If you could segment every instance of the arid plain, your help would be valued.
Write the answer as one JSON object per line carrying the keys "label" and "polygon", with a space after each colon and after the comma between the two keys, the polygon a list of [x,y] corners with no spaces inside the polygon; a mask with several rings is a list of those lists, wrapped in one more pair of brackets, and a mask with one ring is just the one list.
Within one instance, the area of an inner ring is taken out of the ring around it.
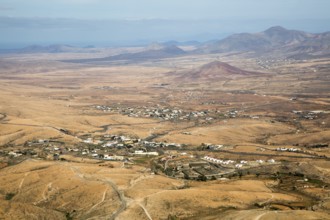
{"label": "arid plain", "polygon": [[[302,60],[291,60],[267,58],[261,61],[247,53],[196,54],[152,60],[136,60],[124,63],[109,61],[93,61],[98,58],[128,52],[140,52],[142,48],[104,49],[93,53],[39,53],[0,55],[0,218],[7,219],[214,219],[330,219],[330,148],[330,91],[329,58],[317,58]],[[203,163],[208,157],[235,161],[237,167],[230,173],[209,179],[179,178],[171,172],[178,172],[179,163]],[[163,143],[162,147],[149,148],[131,144],[108,149],[104,146],[107,142],[102,139],[113,135],[157,143]],[[125,160],[117,161],[105,160],[91,153],[104,154],[124,156]],[[137,156],[135,150],[156,151],[158,156]],[[155,108],[153,113],[146,116],[145,112]],[[81,62],[89,58],[91,62]]]}

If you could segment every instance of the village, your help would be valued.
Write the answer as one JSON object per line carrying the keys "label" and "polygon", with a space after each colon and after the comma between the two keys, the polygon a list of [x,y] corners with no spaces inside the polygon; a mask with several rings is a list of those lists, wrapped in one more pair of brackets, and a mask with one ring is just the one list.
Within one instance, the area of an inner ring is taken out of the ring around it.
{"label": "village", "polygon": [[174,109],[163,107],[157,104],[157,107],[145,107],[147,106],[139,107],[124,107],[120,106],[114,107],[102,105],[93,106],[95,109],[110,113],[119,113],[123,115],[127,115],[129,117],[152,118],[169,121],[181,121],[185,120],[204,119],[208,121],[214,120],[214,116],[216,116],[218,112],[214,112],[209,110],[197,111],[187,112],[182,110],[178,108],[172,108]]}
{"label": "village", "polygon": [[314,120],[325,114],[327,114],[330,112],[328,111],[317,110],[311,111],[302,111],[294,110],[291,112],[298,116],[298,119],[303,119]]}
{"label": "village", "polygon": [[291,64],[299,62],[298,61],[294,59],[286,59],[276,58],[278,59],[272,58],[266,58],[262,59],[256,59],[256,63],[261,67],[265,69],[270,69],[283,65]]}
{"label": "village", "polygon": [[258,167],[272,165],[277,165],[281,162],[276,162],[273,158],[266,161],[262,160],[250,161],[242,160],[220,159],[214,157],[208,156],[198,156],[190,155],[186,153],[175,155],[167,155],[158,159],[153,161],[156,172],[160,170],[170,177],[204,181],[209,180],[224,179],[238,176],[243,174],[243,171]]}
{"label": "village", "polygon": [[[234,177],[247,173],[254,173],[253,169],[273,165],[281,164],[281,162],[271,158],[271,153],[266,160],[262,153],[250,153],[257,158],[260,154],[260,159],[250,160],[239,159],[226,156],[210,156],[214,153],[226,153],[233,147],[221,144],[207,144],[203,143],[198,147],[199,151],[194,150],[183,144],[177,143],[156,142],[120,135],[105,134],[100,136],[91,137],[90,135],[85,135],[80,137],[81,142],[76,145],[72,145],[62,142],[54,140],[40,139],[26,142],[24,150],[4,150],[0,151],[0,155],[17,161],[24,158],[36,158],[60,161],[65,161],[69,155],[82,160],[87,159],[92,159],[100,161],[120,161],[126,164],[134,164],[138,161],[151,161],[145,166],[151,166],[151,173],[165,175],[172,178],[186,179],[203,181]],[[280,147],[272,149],[263,148],[263,151],[267,150],[270,152],[306,154],[308,156],[317,158],[319,155],[312,154],[308,151],[292,147]]]}
{"label": "village", "polygon": [[[325,148],[329,145],[325,143],[314,143],[307,146],[295,144],[284,146],[276,146],[262,141],[258,143],[265,146],[256,148],[255,152],[233,152],[233,146],[219,143],[202,143],[198,146],[190,146],[180,143],[170,143],[153,141],[157,136],[153,135],[144,139],[135,136],[131,137],[126,135],[110,134],[94,134],[86,133],[74,138],[80,140],[78,144],[68,144],[57,140],[44,138],[28,141],[24,144],[24,149],[18,149],[10,148],[0,151],[0,156],[9,158],[13,161],[19,161],[23,158],[29,157],[60,161],[68,160],[68,155],[82,160],[87,159],[92,159],[100,162],[105,161],[119,161],[125,164],[134,164],[142,161],[150,168],[152,173],[164,175],[173,178],[205,181],[224,178],[229,178],[247,173],[254,173],[259,168],[278,165],[282,163],[283,158],[277,159],[281,155],[288,155],[292,158],[328,158],[309,149],[316,148]],[[297,125],[293,122],[322,119],[329,111],[309,110],[293,110],[280,116],[274,117],[250,113],[246,108],[225,108],[221,110],[211,109],[189,111],[177,107],[163,106],[158,104],[154,106],[126,106],[119,103],[111,106],[107,105],[95,105],[89,106],[89,110],[110,114],[120,114],[128,117],[156,119],[160,121],[169,121],[173,122],[192,121],[196,124],[213,123],[222,120],[224,121],[239,119],[266,120],[270,123],[280,122]],[[74,135],[69,131],[60,127],[59,131],[67,135]],[[218,104],[214,101],[204,102],[204,105]],[[183,135],[193,135],[188,131],[182,131]],[[111,87],[101,87],[97,89],[111,89]],[[289,100],[295,102],[298,98],[294,97]],[[234,154],[243,156],[239,158]]]}
{"label": "village", "polygon": [[[284,146],[266,146],[258,148],[255,152],[237,152],[237,154],[249,156],[253,155],[254,160],[240,159],[229,156],[233,146],[220,144],[206,143],[201,143],[200,146],[190,146],[180,143],[172,143],[152,141],[155,137],[142,139],[123,135],[111,134],[95,135],[89,134],[85,134],[80,136],[74,136],[79,140],[79,144],[69,144],[53,139],[39,139],[28,141],[24,144],[24,149],[7,148],[0,151],[0,156],[7,158],[13,161],[19,161],[23,158],[29,157],[61,161],[66,159],[67,155],[82,159],[87,158],[101,161],[120,161],[133,164],[137,161],[151,161],[152,172],[165,175],[172,178],[179,178],[195,180],[210,180],[234,176],[242,174],[244,170],[249,170],[260,167],[272,165],[281,164],[281,161],[271,157],[283,154],[299,155],[296,157],[313,158],[327,158],[323,155],[320,155],[308,149],[317,148],[323,148],[328,147],[328,144],[322,143],[316,143],[304,146],[300,145]],[[107,113],[121,114],[130,117],[152,118],[167,121],[196,120],[209,121],[215,121],[222,119],[249,118],[255,120],[264,120],[263,116],[250,114],[234,108],[223,111],[213,110],[194,111],[190,112],[177,108],[164,107],[160,105],[153,107],[132,107],[95,105],[91,108]],[[283,118],[266,119],[273,123],[276,121],[290,122],[298,120],[313,120],[321,118],[330,112],[324,111],[302,111],[294,110],[290,113],[296,117],[290,118]],[[61,132],[71,136],[70,131],[63,129],[57,129]],[[216,157],[211,153],[221,153],[227,156]],[[192,135],[187,130],[181,134]],[[265,150],[269,154],[262,154]]]}
{"label": "village", "polygon": [[175,143],[154,142],[118,135],[104,135],[93,138],[91,137],[82,137],[80,143],[76,145],[68,144],[60,141],[44,139],[40,139],[26,142],[24,146],[24,150],[6,150],[0,151],[0,155],[15,158],[23,156],[31,156],[37,158],[60,160],[65,155],[71,155],[76,157],[96,159],[98,160],[121,161],[127,161],[133,157],[145,157],[159,156],[159,154],[163,152],[163,149],[181,149],[182,145]]}
{"label": "village", "polygon": [[[0,150],[0,157],[6,158],[14,164],[26,158],[36,158],[60,161],[67,160],[67,155],[77,158],[101,161],[120,161],[124,163],[134,164],[138,161],[148,161],[143,165],[151,167],[152,172],[173,178],[197,180],[209,180],[237,176],[247,170],[251,173],[256,168],[281,164],[283,158],[277,159],[280,155],[289,155],[293,158],[328,158],[324,155],[311,150],[315,148],[328,148],[328,143],[312,143],[308,145],[294,144],[286,146],[277,146],[267,142],[257,142],[265,146],[260,147],[254,152],[233,152],[232,146],[216,143],[202,143],[198,146],[190,146],[180,143],[172,143],[152,141],[157,137],[153,135],[144,139],[135,136],[131,137],[126,135],[110,134],[96,134],[86,133],[75,137],[70,131],[63,128],[56,129],[66,135],[74,136],[80,143],[70,144],[54,139],[43,138],[26,141],[22,149],[11,147]],[[223,119],[223,121],[240,119],[265,120],[269,123],[281,122],[296,126],[294,122],[314,120],[320,120],[323,125],[322,120],[330,111],[306,110],[292,110],[280,116],[273,117],[250,113],[247,109],[230,107],[220,110],[210,109],[190,111],[175,107],[156,105],[152,107],[144,106],[129,106],[114,104],[113,106],[105,105],[92,105],[87,108],[108,114],[120,114],[128,117],[149,118],[165,121],[177,122],[184,121],[192,121],[200,124],[207,123],[214,123]],[[205,105],[218,104],[214,101],[204,102]],[[193,135],[188,131],[182,131],[183,135]],[[243,158],[238,158],[230,154],[239,155]],[[294,96],[290,101],[298,101]],[[103,87],[99,89],[110,89],[110,87]],[[297,132],[301,129],[297,125]]]}
{"label": "village", "polygon": [[[26,143],[27,148],[23,150],[9,151],[1,151],[0,155],[19,160],[27,157],[61,161],[67,160],[65,155],[70,155],[76,158],[87,159],[92,159],[102,161],[121,161],[125,164],[133,164],[142,158],[152,161],[151,166],[152,173],[157,174],[162,174],[172,178],[177,178],[206,181],[229,177],[238,175],[242,170],[255,167],[272,164],[279,164],[273,159],[266,161],[260,160],[252,161],[224,159],[219,159],[205,155],[197,154],[193,151],[183,149],[181,144],[174,143],[152,142],[145,141],[138,139],[133,139],[124,136],[106,135],[102,141],[91,138],[85,139],[79,146],[69,147],[63,143],[46,140],[39,140]],[[219,149],[224,145],[215,145]],[[207,149],[214,149],[213,146]]]}
{"label": "village", "polygon": [[[214,109],[208,109],[197,111],[191,111],[183,110],[179,108],[175,107],[165,107],[158,104],[156,107],[149,107],[145,106],[139,107],[133,107],[117,105],[113,106],[102,105],[98,105],[92,106],[92,108],[105,113],[112,113],[121,114],[129,117],[144,118],[152,118],[167,121],[177,122],[182,121],[194,121],[198,120],[205,123],[211,123],[220,119],[239,118],[243,118],[260,119],[259,115],[250,114],[246,112],[247,108],[231,108],[222,110]],[[290,113],[297,117],[294,117],[285,119],[293,122],[299,120],[313,120],[321,118],[330,113],[329,111],[315,110],[306,111],[298,110],[292,110]],[[214,101],[203,103],[203,105],[210,105],[217,102]],[[283,120],[279,117],[273,119],[276,120],[281,121]],[[298,99],[294,97],[289,100],[295,101]]]}

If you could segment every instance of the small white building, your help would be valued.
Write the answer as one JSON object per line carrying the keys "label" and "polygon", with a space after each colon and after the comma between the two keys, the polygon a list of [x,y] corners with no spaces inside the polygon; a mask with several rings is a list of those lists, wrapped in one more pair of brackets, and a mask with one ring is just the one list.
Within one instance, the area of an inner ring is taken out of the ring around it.
{"label": "small white building", "polygon": [[149,156],[157,156],[160,154],[157,152],[145,152],[141,150],[137,150],[139,151],[135,151],[134,155]]}
{"label": "small white building", "polygon": [[106,160],[119,161],[120,161],[124,160],[124,156],[110,155],[104,155],[104,158],[102,159]]}
{"label": "small white building", "polygon": [[92,138],[88,138],[82,142],[86,143],[91,144],[93,143],[93,139]]}

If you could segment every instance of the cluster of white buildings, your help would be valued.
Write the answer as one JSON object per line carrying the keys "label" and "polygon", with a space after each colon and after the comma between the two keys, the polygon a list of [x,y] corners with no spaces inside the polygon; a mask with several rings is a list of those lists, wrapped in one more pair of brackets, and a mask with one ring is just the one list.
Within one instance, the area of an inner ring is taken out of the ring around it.
{"label": "cluster of white buildings", "polygon": [[179,148],[183,146],[182,145],[177,143],[173,143],[155,142],[143,141],[140,139],[132,139],[128,137],[124,136],[110,135],[105,135],[105,138],[111,138],[111,140],[105,141],[97,140],[93,140],[93,138],[88,138],[82,141],[84,142],[84,143],[97,145],[101,143],[103,148],[122,148],[129,145],[132,146],[155,147],[153,148],[162,147],[175,147]]}
{"label": "cluster of white buildings", "polygon": [[236,161],[230,160],[222,160],[214,158],[207,156],[205,156],[204,159],[206,160],[214,163],[226,165],[232,164]]}
{"label": "cluster of white buildings", "polygon": [[103,159],[106,160],[119,161],[123,161],[124,160],[124,156],[110,155],[104,155]]}
{"label": "cluster of white buildings", "polygon": [[93,144],[97,145],[98,144],[102,144],[103,142],[99,140],[93,140],[93,138],[88,138],[85,140],[83,140],[84,143],[89,144]]}
{"label": "cluster of white buildings", "polygon": [[292,152],[296,152],[300,151],[300,149],[294,148],[287,148],[281,147],[283,148],[276,148],[276,151],[280,151],[285,152],[285,151]]}
{"label": "cluster of white buildings", "polygon": [[176,119],[183,120],[188,120],[196,118],[202,118],[200,117],[206,118],[207,121],[213,120],[213,118],[208,116],[209,114],[208,110],[202,111],[184,112],[183,110],[174,108],[174,109],[159,106],[155,107],[145,107],[147,106],[132,108],[134,107],[113,107],[101,105],[98,105],[93,107],[97,109],[97,110],[101,110],[105,112],[113,112],[118,113],[132,117],[133,117],[156,118],[164,120],[172,120]]}
{"label": "cluster of white buildings", "polygon": [[157,152],[145,152],[141,150],[138,150],[134,152],[134,155],[149,156],[157,156],[160,154]]}
{"label": "cluster of white buildings", "polygon": [[22,154],[21,153],[17,153],[12,151],[8,153],[9,156],[16,157],[22,156]]}
{"label": "cluster of white buildings", "polygon": [[266,162],[270,163],[274,163],[277,162],[273,159],[270,159],[266,161],[262,160],[256,160],[257,163],[262,164]]}
{"label": "cluster of white buildings", "polygon": [[[236,168],[240,168],[244,166],[245,165],[249,165],[250,162],[243,160],[239,161],[239,163],[234,162],[236,161],[230,160],[222,160],[207,156],[204,156],[203,159],[209,161],[209,162],[218,164],[227,165],[231,164],[235,165]],[[271,163],[275,163],[275,160],[273,159],[271,159],[266,161],[262,160],[256,160],[256,163],[261,164],[265,163],[266,162]]]}

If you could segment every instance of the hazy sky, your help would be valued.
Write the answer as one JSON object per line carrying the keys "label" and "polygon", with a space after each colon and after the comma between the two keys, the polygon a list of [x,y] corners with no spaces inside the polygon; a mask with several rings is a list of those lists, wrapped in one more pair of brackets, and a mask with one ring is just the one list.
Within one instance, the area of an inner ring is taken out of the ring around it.
{"label": "hazy sky", "polygon": [[38,43],[44,44],[54,43],[110,45],[121,44],[134,44],[144,42],[175,40],[183,41],[190,40],[196,40],[203,41],[223,37],[232,33],[247,32],[258,32],[276,25],[280,25],[290,29],[298,29],[313,32],[321,32],[330,31],[330,0],[26,0],[25,0],[0,0],[0,46],[6,45]]}

